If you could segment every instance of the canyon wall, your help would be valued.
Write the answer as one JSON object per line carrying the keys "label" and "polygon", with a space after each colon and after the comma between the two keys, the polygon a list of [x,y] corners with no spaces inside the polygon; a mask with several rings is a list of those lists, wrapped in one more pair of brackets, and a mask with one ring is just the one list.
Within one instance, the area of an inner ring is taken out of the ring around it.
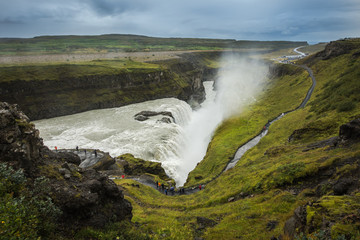
{"label": "canyon wall", "polygon": [[186,101],[195,106],[206,98],[203,86],[201,82],[210,78],[216,73],[216,68],[215,70],[199,63],[193,63],[183,58],[179,58],[163,62],[159,68],[145,68],[125,69],[119,73],[111,74],[97,74],[69,77],[60,75],[58,79],[52,80],[40,80],[35,76],[30,80],[17,79],[12,81],[0,81],[0,100],[14,104],[18,104],[23,111],[32,120],[36,120],[72,114],[95,109],[117,107],[140,102],[162,98],[173,97]]}

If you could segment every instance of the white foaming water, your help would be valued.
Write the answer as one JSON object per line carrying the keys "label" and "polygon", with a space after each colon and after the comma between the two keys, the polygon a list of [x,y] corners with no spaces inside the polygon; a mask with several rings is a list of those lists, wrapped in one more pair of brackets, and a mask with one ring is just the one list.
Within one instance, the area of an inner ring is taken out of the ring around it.
{"label": "white foaming water", "polygon": [[[39,130],[45,144],[52,149],[56,146],[60,148],[84,148],[99,149],[106,152],[115,157],[125,153],[130,153],[137,157],[147,160],[161,162],[167,174],[175,180],[178,186],[184,185],[188,174],[203,158],[214,131],[221,121],[241,112],[242,108],[247,104],[253,101],[262,84],[267,72],[267,66],[254,60],[242,59],[232,56],[225,56],[222,62],[222,67],[216,80],[216,86],[217,92],[213,91],[213,82],[204,82],[207,98],[202,104],[200,110],[192,111],[189,105],[183,101],[174,98],[160,99],[118,108],[95,110],[67,116],[35,121],[35,125]],[[158,122],[163,116],[159,115],[143,122],[135,121],[134,115],[144,110],[153,111],[171,111],[177,123],[169,123]]]}
{"label": "white foaming water", "polygon": [[[200,110],[193,112],[189,123],[184,127],[185,137],[185,144],[180,153],[181,161],[172,161],[182,163],[176,168],[178,171],[175,175],[175,179],[178,185],[183,185],[187,178],[188,173],[202,160],[206,153],[207,147],[216,128],[223,120],[241,112],[244,106],[254,101],[257,94],[260,90],[266,76],[268,68],[261,62],[247,58],[242,58],[232,55],[227,55],[222,59],[221,66],[216,83],[216,95],[212,94],[202,106]],[[207,90],[213,85],[207,85]]]}
{"label": "white foaming water", "polygon": [[[189,121],[191,110],[190,106],[183,101],[173,98],[168,98],[129,105],[124,107],[108,109],[94,110],[77,114],[54,118],[35,121],[36,128],[40,129],[40,134],[43,139],[45,144],[52,149],[56,146],[60,148],[85,148],[99,149],[106,152],[109,152],[111,156],[115,157],[125,153],[131,153],[135,156],[143,159],[163,162],[166,156],[176,155],[181,142],[182,127]],[[155,111],[171,111],[177,123],[165,123],[157,121],[163,117],[162,115],[152,117],[144,122],[140,122],[134,119],[134,115],[144,110]]]}

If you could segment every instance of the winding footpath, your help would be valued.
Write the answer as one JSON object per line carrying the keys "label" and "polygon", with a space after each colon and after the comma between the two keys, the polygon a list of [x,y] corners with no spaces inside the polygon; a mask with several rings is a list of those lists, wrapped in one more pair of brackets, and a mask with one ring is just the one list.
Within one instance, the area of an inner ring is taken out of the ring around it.
{"label": "winding footpath", "polygon": [[[311,96],[313,92],[316,85],[316,80],[312,71],[310,68],[304,65],[297,65],[307,71],[312,80],[312,85],[309,89],[304,99],[298,107],[292,110],[282,113],[275,118],[269,121],[260,132],[260,133],[243,145],[239,147],[234,156],[228,163],[224,169],[217,175],[210,180],[203,184],[201,184],[202,189],[209,183],[213,181],[218,178],[221,174],[234,167],[244,154],[249,150],[258,144],[262,138],[266,135],[271,124],[277,121],[287,114],[288,114],[301,108],[304,108]],[[131,179],[143,184],[159,190],[161,193],[165,194],[165,190],[159,188],[153,180],[145,176],[138,176],[140,177],[133,176],[129,176],[125,179]],[[196,186],[186,187],[182,193],[178,191],[167,191],[167,195],[186,195],[195,193],[201,190],[198,185]],[[305,58],[306,54],[301,52],[298,49],[302,47],[299,47],[292,50]]]}

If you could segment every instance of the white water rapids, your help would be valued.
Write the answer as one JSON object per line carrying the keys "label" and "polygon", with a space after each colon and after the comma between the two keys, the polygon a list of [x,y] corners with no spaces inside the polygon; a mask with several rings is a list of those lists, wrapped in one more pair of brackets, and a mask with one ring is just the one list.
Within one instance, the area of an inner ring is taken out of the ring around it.
{"label": "white water rapids", "polygon": [[[184,130],[189,124],[192,114],[192,110],[186,102],[173,98],[165,98],[126,106],[117,108],[94,110],[71,115],[35,121],[36,128],[40,129],[40,135],[43,139],[45,145],[52,149],[56,147],[59,149],[73,149],[77,146],[80,148],[99,149],[108,153],[114,157],[127,153],[131,153],[136,157],[148,160],[161,162],[168,175],[175,179],[179,185],[185,182],[187,174],[191,169],[187,171],[185,176],[179,174],[179,169],[182,163],[180,155],[186,143],[186,134]],[[135,120],[134,115],[144,110],[153,111],[168,111],[172,113],[175,119],[176,123],[166,123],[159,121],[163,116],[159,115],[142,122]],[[204,84],[208,98],[203,102],[202,106],[208,104],[214,100],[215,94],[213,90],[213,82],[205,82]]]}
{"label": "white water rapids", "polygon": [[[254,100],[254,97],[261,87],[267,71],[267,66],[252,60],[239,60],[231,56],[223,62],[224,68],[220,71],[217,81],[217,92],[213,91],[213,82],[203,82],[206,90],[206,99],[202,104],[200,109],[194,112],[186,102],[173,98],[159,99],[117,108],[96,110],[60,117],[35,121],[36,128],[40,129],[40,135],[46,145],[53,150],[55,146],[59,149],[73,149],[77,146],[83,148],[98,149],[105,152],[109,152],[111,156],[116,157],[125,153],[130,153],[139,158],[146,160],[161,162],[167,174],[176,181],[178,186],[182,186],[185,182],[188,174],[205,155],[214,130],[222,120],[240,112],[244,105]],[[163,115],[152,117],[144,122],[140,122],[134,119],[134,115],[142,111],[168,111],[172,113],[177,123],[166,123],[158,121]]]}

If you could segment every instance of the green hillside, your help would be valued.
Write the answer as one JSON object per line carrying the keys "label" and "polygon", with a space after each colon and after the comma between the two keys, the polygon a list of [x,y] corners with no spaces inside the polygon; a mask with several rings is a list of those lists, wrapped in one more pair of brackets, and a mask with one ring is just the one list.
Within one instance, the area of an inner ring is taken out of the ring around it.
{"label": "green hillside", "polygon": [[[360,39],[346,39],[329,43],[324,50],[300,60],[295,64],[275,64],[270,67],[270,74],[260,96],[239,115],[225,121],[215,131],[204,158],[189,175],[186,185],[187,189],[203,184],[203,190],[187,195],[165,195],[153,188],[130,179],[118,179],[114,180],[132,206],[132,222],[123,219],[115,204],[123,197],[114,183],[93,169],[86,171],[64,161],[71,160],[72,153],[60,155],[42,146],[38,133],[22,114],[16,113],[11,125],[7,118],[10,111],[2,110],[1,127],[9,132],[2,131],[1,153],[7,163],[15,167],[24,163],[26,171],[11,171],[11,167],[2,165],[1,194],[4,203],[0,207],[1,218],[0,238],[28,239],[49,236],[53,239],[112,239],[237,239],[356,240],[360,238]],[[127,60],[112,60],[86,61],[72,64],[58,63],[44,64],[40,63],[21,66],[1,66],[2,84],[14,88],[0,88],[2,95],[13,90],[19,98],[27,91],[43,90],[50,96],[36,95],[44,103],[36,105],[42,107],[57,95],[71,104],[75,98],[103,100],[99,103],[111,103],[110,99],[126,96],[124,100],[138,99],[147,92],[149,96],[159,97],[161,90],[165,95],[176,90],[183,94],[189,88],[195,75],[201,76],[206,73],[212,76],[214,68],[218,67],[218,54],[212,53],[188,54],[178,58],[150,63]],[[92,37],[71,36],[57,37],[42,37],[31,39],[11,39],[12,45],[5,39],[1,40],[1,54],[28,54],[72,52],[83,51],[78,47],[70,48],[68,43],[81,43],[85,52],[102,50],[99,46],[105,46],[103,51],[124,50],[123,45],[130,46],[129,50],[146,50],[150,45],[163,50],[170,49],[210,47],[223,48],[225,42],[245,47],[249,42],[230,40],[192,39],[162,39],[163,44],[154,44],[158,39],[139,36],[117,35],[107,35]],[[44,198],[47,189],[31,189],[35,184],[32,174],[36,176],[41,174],[49,178],[53,184],[53,199],[62,206],[70,204],[64,219],[55,222],[48,213],[51,198]],[[258,134],[269,121],[280,114],[294,110],[271,125],[267,134],[257,145],[245,153],[235,167],[225,172],[221,172],[239,147]],[[306,107],[298,109],[312,83],[307,71],[298,65],[305,65],[312,69],[316,80],[316,87]],[[152,167],[130,155],[123,155],[120,159],[125,160],[123,168],[143,172],[141,166]],[[110,95],[116,78],[127,80],[126,95],[119,90]],[[153,173],[146,175],[148,183],[152,180],[167,184],[172,181]],[[91,225],[83,223],[94,214],[97,220],[107,224],[100,228],[92,228],[88,226],[101,226],[95,222]],[[281,42],[272,47],[290,47],[296,43]],[[36,46],[45,46],[48,42],[50,46],[43,50]],[[111,197],[111,201],[97,199],[101,197]],[[52,92],[48,92],[47,84],[54,87]],[[65,82],[69,93],[63,94]],[[162,80],[159,84],[153,84],[153,79]],[[100,89],[106,81],[108,89]],[[88,89],[84,89],[84,83],[89,81]],[[67,226],[67,222],[73,222],[75,226]],[[264,42],[259,42],[258,47],[264,47]],[[25,41],[28,48],[21,49]],[[97,180],[92,179],[90,175],[96,175]],[[20,77],[23,88],[18,85]],[[64,104],[64,110],[71,106]]]}
{"label": "green hillside", "polygon": [[[132,220],[143,234],[155,239],[193,239],[197,237],[205,239],[269,239],[281,236],[285,239],[291,239],[288,235],[295,235],[299,239],[358,239],[360,235],[359,191],[360,145],[358,141],[339,143],[336,148],[328,139],[338,135],[340,126],[360,116],[360,91],[358,91],[360,83],[360,41],[356,39],[332,43],[321,53],[303,60],[314,72],[317,81],[317,85],[310,101],[305,108],[292,112],[270,126],[269,132],[256,147],[247,152],[234,168],[224,173],[220,177],[206,185],[205,189],[195,194],[177,197],[165,196],[152,188],[137,184],[131,180],[119,180],[118,184],[124,188],[128,199],[132,202],[134,216]],[[217,130],[210,144],[205,158],[189,176],[187,186],[206,182],[221,171],[226,162],[233,156],[236,148],[258,133],[267,121],[282,112],[294,109],[300,104],[312,82],[305,71],[293,65],[283,65],[277,76],[269,80],[267,89],[257,103],[251,106],[241,115],[225,121]],[[351,182],[344,192],[339,192],[338,185],[344,182]],[[303,219],[301,223],[295,221],[297,216]]]}
{"label": "green hillside", "polygon": [[219,50],[231,48],[240,49],[247,49],[252,48],[266,51],[287,48],[292,48],[303,45],[307,45],[307,42],[272,41],[249,41],[229,39],[209,39],[187,38],[159,38],[135,35],[126,35],[115,34],[111,35],[89,36],[43,36],[31,38],[18,38],[8,39],[6,38],[0,39],[0,55],[17,55],[40,54],[78,53],[118,52],[153,51],[195,50]]}

